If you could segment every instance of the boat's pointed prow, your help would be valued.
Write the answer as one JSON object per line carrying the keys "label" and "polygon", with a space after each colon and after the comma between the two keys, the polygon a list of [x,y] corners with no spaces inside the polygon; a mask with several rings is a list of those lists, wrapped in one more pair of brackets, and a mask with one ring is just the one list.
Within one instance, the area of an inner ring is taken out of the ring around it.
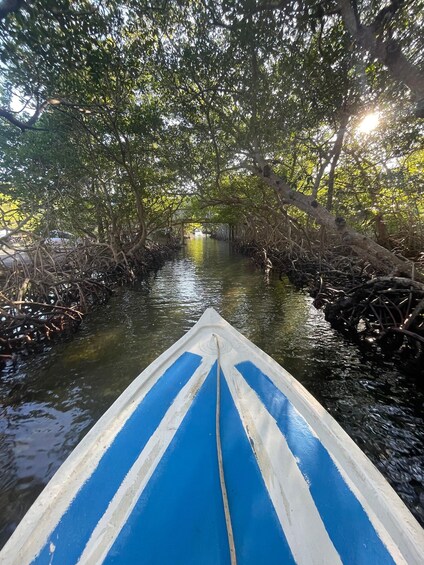
{"label": "boat's pointed prow", "polygon": [[217,325],[221,324],[225,321],[217,311],[212,307],[208,307],[204,312],[197,322],[196,326],[209,325]]}
{"label": "boat's pointed prow", "polygon": [[327,412],[298,381],[221,317],[214,308],[207,308],[196,324],[136,378],[70,455],[31,508],[0,554],[0,565],[130,563],[235,563],[256,564],[299,563],[303,565],[380,564],[422,565],[424,552],[424,532],[381,474]]}

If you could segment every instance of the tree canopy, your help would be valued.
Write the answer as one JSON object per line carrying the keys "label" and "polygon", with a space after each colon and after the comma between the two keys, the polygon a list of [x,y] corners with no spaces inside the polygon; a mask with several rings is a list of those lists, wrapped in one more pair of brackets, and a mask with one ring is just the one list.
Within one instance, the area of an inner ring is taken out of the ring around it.
{"label": "tree canopy", "polygon": [[352,0],[303,1],[225,0],[140,1],[48,0],[32,3],[16,1],[0,2],[1,128],[1,192],[21,203],[23,210],[38,218],[40,230],[62,227],[106,241],[132,254],[158,228],[170,225],[173,213],[189,199],[198,198],[198,210],[213,206],[222,221],[250,226],[254,233],[281,234],[315,225],[341,238],[344,243],[381,270],[408,270],[408,264],[390,250],[417,258],[423,246],[423,171],[422,118],[424,114],[423,2]]}

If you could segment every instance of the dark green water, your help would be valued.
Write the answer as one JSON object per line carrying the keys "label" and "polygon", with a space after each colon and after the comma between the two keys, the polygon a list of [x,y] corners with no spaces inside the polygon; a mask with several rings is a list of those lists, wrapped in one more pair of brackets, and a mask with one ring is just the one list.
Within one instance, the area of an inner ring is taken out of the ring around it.
{"label": "dark green water", "polygon": [[92,314],[72,341],[57,345],[46,353],[21,364],[16,374],[0,377],[0,398],[5,396],[12,385],[25,382],[25,396],[16,405],[0,408],[0,546],[3,545],[35,498],[76,444],[132,380],[153,360],[194,324],[207,307],[212,306],[242,333],[282,364],[323,404],[379,468],[420,521],[424,523],[424,424],[423,393],[417,389],[417,384],[389,365],[382,367],[365,360],[357,349],[334,332],[312,305],[309,297],[294,290],[290,283],[273,279],[268,283],[249,260],[232,252],[227,244],[199,237],[189,242],[186,249],[148,282],[133,288],[120,290],[107,306]]}

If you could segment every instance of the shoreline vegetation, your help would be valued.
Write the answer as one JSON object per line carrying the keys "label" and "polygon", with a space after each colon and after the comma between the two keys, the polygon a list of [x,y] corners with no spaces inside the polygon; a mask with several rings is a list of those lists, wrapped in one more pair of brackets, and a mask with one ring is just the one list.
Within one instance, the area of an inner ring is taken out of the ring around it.
{"label": "shoreline vegetation", "polygon": [[150,272],[154,272],[162,267],[166,260],[172,258],[180,247],[176,242],[170,241],[165,244],[149,242],[130,256],[123,252],[113,253],[109,245],[89,242],[58,252],[41,245],[25,251],[25,260],[16,260],[12,268],[2,270],[2,288],[0,292],[0,370],[14,367],[18,360],[19,355],[29,355],[43,350],[47,343],[72,336],[81,323],[85,315],[95,307],[106,303],[112,295],[115,287],[144,279]]}
{"label": "shoreline vegetation", "polygon": [[[327,247],[324,254],[313,248],[307,250],[298,246],[296,253],[287,246],[271,246],[253,241],[243,241],[239,240],[234,242],[234,247],[241,253],[250,257],[264,272],[267,278],[273,270],[281,278],[285,275],[296,288],[306,290],[313,299],[313,306],[324,311],[325,317],[332,327],[366,350],[368,354],[395,361],[407,372],[417,377],[424,377],[424,284],[398,273],[390,274],[379,272],[360,260],[347,250]],[[422,267],[422,260],[416,262],[417,268]]]}
{"label": "shoreline vegetation", "polygon": [[[311,235],[308,248],[294,242],[273,244],[236,237],[231,243],[238,252],[251,258],[268,278],[273,272],[281,278],[286,276],[296,288],[306,290],[313,299],[313,306],[324,311],[326,320],[339,332],[366,350],[367,354],[394,361],[407,372],[419,377],[424,376],[424,284],[398,273],[388,274],[372,268],[346,249],[338,248],[333,241],[320,249],[311,244]],[[156,271],[182,247],[175,238],[168,238],[166,243],[150,242],[130,255],[123,252],[115,253],[108,244],[86,242],[59,252],[43,245],[36,246],[26,252],[26,260],[15,261],[13,268],[2,270],[3,287],[0,293],[0,369],[14,369],[20,355],[28,355],[42,351],[47,344],[73,335],[88,312],[108,301],[116,287],[142,280],[151,272]]]}

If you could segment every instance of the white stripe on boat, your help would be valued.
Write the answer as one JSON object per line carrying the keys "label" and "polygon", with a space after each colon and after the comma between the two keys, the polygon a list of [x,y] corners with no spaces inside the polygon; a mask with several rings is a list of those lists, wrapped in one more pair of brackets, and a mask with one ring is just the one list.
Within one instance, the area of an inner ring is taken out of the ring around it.
{"label": "white stripe on boat", "polygon": [[309,392],[286,370],[268,355],[235,329],[212,309],[208,309],[200,320],[227,343],[225,358],[227,366],[234,365],[247,360],[254,360],[255,365],[266,374],[278,389],[282,391],[305,420],[313,433],[327,449],[344,479],[363,507],[380,538],[397,564],[422,564],[424,553],[424,530],[411,513],[397,494],[374,465],[335,420]]}
{"label": "white stripe on boat", "polygon": [[[188,348],[188,343],[192,341],[193,334],[199,334],[195,325],[189,332],[151,363],[125,390],[76,447],[56,473],[28,511],[11,537],[0,552],[0,565],[22,565],[31,563],[45,544],[48,538],[81,488],[95,470],[100,460],[128,420],[148,393],[163,375]],[[204,355],[199,349],[199,342],[196,338],[196,344],[191,344],[191,350]]]}
{"label": "white stripe on boat", "polygon": [[[289,373],[255,345],[248,342],[256,351],[255,364],[289,400],[307,424],[311,432],[327,450],[346,484],[353,493],[366,513],[378,536],[386,547],[394,561],[398,565],[422,564],[424,552],[424,531],[399,497],[379,471],[336,421],[308,391]],[[231,352],[231,360],[226,362],[235,365],[247,358],[241,348]],[[247,339],[239,333],[241,340]]]}
{"label": "white stripe on boat", "polygon": [[221,365],[246,433],[252,445],[267,489],[296,563],[300,565],[341,565],[341,560],[328,534],[313,500],[308,485],[298,467],[297,463],[277,425],[256,394],[245,381],[239,372],[222,360]]}
{"label": "white stripe on boat", "polygon": [[85,565],[102,562],[131,514],[134,507],[176,433],[213,365],[214,359],[209,357],[205,359],[188,382],[181,390],[167,411],[158,427],[125,478],[93,532],[78,562],[79,565]]}

